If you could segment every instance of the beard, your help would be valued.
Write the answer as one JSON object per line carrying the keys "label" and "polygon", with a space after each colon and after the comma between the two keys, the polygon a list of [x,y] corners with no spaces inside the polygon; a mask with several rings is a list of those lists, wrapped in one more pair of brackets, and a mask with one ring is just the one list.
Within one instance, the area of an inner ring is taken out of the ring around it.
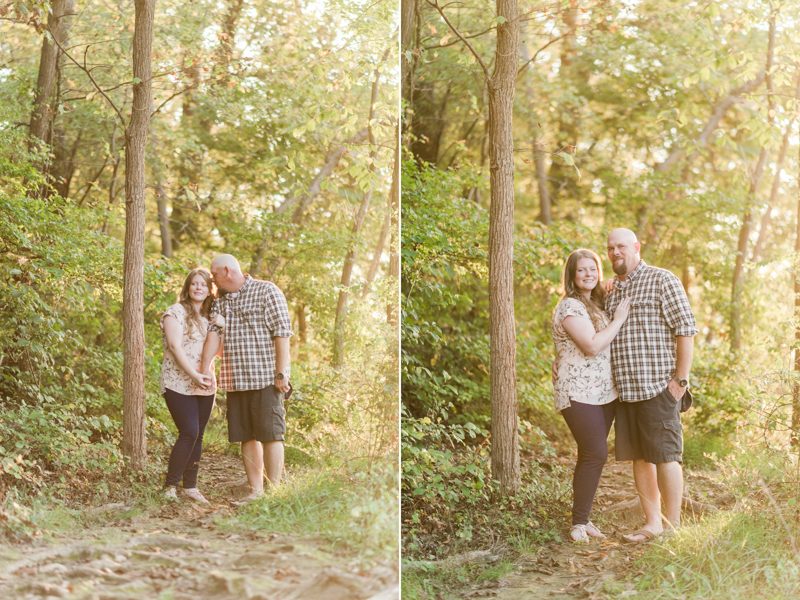
{"label": "beard", "polygon": [[626,261],[622,258],[620,263],[613,262],[612,267],[615,274],[620,275],[624,275],[627,271]]}

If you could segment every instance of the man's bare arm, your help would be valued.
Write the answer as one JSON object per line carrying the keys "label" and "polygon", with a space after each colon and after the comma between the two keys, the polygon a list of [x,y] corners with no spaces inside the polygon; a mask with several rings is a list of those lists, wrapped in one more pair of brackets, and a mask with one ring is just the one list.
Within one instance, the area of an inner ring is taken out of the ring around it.
{"label": "man's bare arm", "polygon": [[290,347],[288,337],[274,337],[276,356],[276,373],[284,373],[284,379],[274,379],[274,386],[282,393],[288,392],[289,388],[289,379],[286,373],[289,367]]}
{"label": "man's bare arm", "polygon": [[209,331],[206,338],[201,356],[200,367],[200,373],[210,373],[209,368],[212,363],[213,359],[221,349],[221,339],[218,333],[213,331]]}
{"label": "man's bare arm", "polygon": [[[693,359],[693,342],[694,338],[691,336],[676,336],[677,352],[677,358],[676,371],[674,376],[680,379],[688,379],[690,372]],[[673,378],[669,383],[669,390],[675,398],[680,399],[683,395],[686,389],[679,385]]]}

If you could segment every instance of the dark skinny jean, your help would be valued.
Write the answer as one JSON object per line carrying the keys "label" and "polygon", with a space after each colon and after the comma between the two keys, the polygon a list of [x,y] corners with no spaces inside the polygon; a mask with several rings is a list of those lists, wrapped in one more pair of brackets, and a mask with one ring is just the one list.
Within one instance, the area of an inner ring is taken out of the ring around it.
{"label": "dark skinny jean", "polygon": [[578,445],[578,458],[573,476],[573,497],[572,525],[588,524],[595,495],[608,454],[607,438],[613,422],[618,399],[612,402],[604,405],[591,405],[572,401],[570,407],[562,410],[561,413]]}
{"label": "dark skinny jean", "polygon": [[210,417],[216,395],[203,396],[199,395],[185,395],[166,389],[164,395],[167,406],[178,429],[178,437],[171,451],[165,487],[177,487],[182,477],[184,489],[196,488],[199,465],[202,453],[202,442],[205,428]]}

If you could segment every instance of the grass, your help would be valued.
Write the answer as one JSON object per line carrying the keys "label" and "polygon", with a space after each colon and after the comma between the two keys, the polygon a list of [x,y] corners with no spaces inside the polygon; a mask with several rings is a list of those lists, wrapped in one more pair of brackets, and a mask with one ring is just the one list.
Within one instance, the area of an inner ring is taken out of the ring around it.
{"label": "grass", "polygon": [[[772,507],[754,503],[726,512],[718,513],[694,526],[687,526],[663,545],[655,545],[641,557],[635,568],[644,568],[645,574],[635,580],[639,593],[636,597],[645,600],[670,599],[694,600],[724,598],[728,600],[788,600],[800,597],[800,556],[796,555],[783,520]],[[796,522],[792,536],[798,533]]]}
{"label": "grass", "polygon": [[232,518],[219,518],[216,525],[221,529],[238,532],[259,529],[297,535],[311,535],[320,537],[334,549],[355,553],[359,558],[367,561],[376,560],[395,562],[398,551],[398,487],[396,466],[389,461],[384,464],[349,472],[344,469],[316,468],[299,469],[277,489],[268,494],[262,499],[252,503]]}
{"label": "grass", "polygon": [[515,564],[506,560],[501,560],[493,564],[485,564],[473,563],[457,565],[452,562],[445,561],[438,563],[423,561],[403,561],[402,590],[402,599],[407,600],[420,600],[424,598],[439,598],[443,600],[455,600],[464,597],[461,593],[466,585],[478,585],[487,581],[494,581],[518,569]]}

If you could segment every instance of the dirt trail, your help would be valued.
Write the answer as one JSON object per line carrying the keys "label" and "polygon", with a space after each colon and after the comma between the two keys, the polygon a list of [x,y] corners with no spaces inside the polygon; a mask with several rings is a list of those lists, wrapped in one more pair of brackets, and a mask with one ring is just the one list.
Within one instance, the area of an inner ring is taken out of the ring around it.
{"label": "dirt trail", "polygon": [[230,485],[241,477],[241,464],[231,458],[215,456],[206,468],[215,484],[204,487],[207,496],[212,506],[205,507],[185,499],[143,515],[129,517],[131,506],[113,504],[97,509],[99,525],[74,534],[28,545],[0,545],[0,599],[140,600],[145,599],[182,600],[288,600],[311,599],[340,600],[393,600],[399,598],[397,566],[389,564],[365,567],[345,554],[331,552],[321,540],[306,536],[293,536],[263,531],[235,534],[219,531],[214,518],[239,510],[231,503],[247,491]]}
{"label": "dirt trail", "polygon": [[[517,571],[500,579],[465,589],[459,594],[461,598],[491,597],[501,600],[533,600],[572,596],[597,600],[606,597],[602,592],[614,590],[610,597],[621,598],[635,595],[633,584],[626,580],[629,574],[635,576],[633,565],[636,558],[644,552],[646,546],[625,544],[620,536],[634,531],[644,523],[644,516],[635,493],[631,463],[618,463],[610,460],[604,471],[601,485],[596,497],[593,520],[607,536],[606,540],[592,541],[588,544],[554,543],[541,548],[534,554],[516,556]],[[710,478],[700,473],[687,473],[685,477],[685,496],[697,503],[693,506],[698,512],[719,510],[734,500]],[[482,562],[490,562],[500,558],[489,551],[476,558]],[[684,522],[688,523],[693,517],[684,508]],[[569,540],[569,531],[566,526],[561,534],[564,540]]]}

